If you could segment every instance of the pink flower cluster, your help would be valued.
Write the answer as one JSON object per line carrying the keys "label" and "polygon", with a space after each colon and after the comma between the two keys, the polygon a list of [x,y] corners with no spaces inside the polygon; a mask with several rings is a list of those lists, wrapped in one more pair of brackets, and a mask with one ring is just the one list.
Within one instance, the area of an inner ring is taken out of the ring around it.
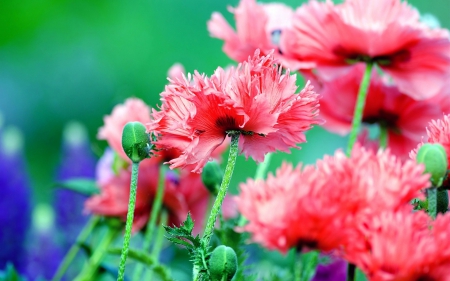
{"label": "pink flower cluster", "polygon": [[264,54],[275,48],[275,54],[285,68],[292,70],[299,70],[309,79],[314,81],[315,90],[321,95],[321,114],[326,122],[324,128],[343,135],[349,133],[358,91],[363,72],[362,63],[374,63],[376,67],[372,74],[368,99],[363,119],[364,124],[378,124],[388,131],[388,146],[394,154],[406,159],[410,150],[415,147],[423,134],[428,121],[450,112],[450,33],[445,29],[429,27],[421,21],[418,11],[405,1],[397,0],[368,1],[364,0],[347,0],[340,4],[334,4],[331,0],[323,1],[311,0],[294,10],[279,3],[258,4],[255,0],[241,0],[238,6],[229,10],[234,13],[236,24],[236,32],[232,29],[220,14],[214,13],[207,26],[211,36],[224,40],[224,51],[232,58],[241,62],[258,47]]}
{"label": "pink flower cluster", "polygon": [[241,192],[237,199],[238,209],[248,220],[248,224],[241,229],[252,233],[252,239],[268,248],[285,252],[290,249],[307,250],[315,249],[336,254],[355,264],[366,273],[370,280],[450,280],[450,251],[446,250],[450,245],[450,214],[439,216],[435,222],[423,212],[412,212],[411,199],[423,197],[423,191],[430,186],[428,174],[423,174],[424,167],[411,160],[402,161],[387,151],[373,152],[356,145],[349,158],[339,151],[333,156],[326,156],[315,165],[295,168],[287,164],[278,169],[275,176],[269,175],[267,180],[250,180],[240,186]]}

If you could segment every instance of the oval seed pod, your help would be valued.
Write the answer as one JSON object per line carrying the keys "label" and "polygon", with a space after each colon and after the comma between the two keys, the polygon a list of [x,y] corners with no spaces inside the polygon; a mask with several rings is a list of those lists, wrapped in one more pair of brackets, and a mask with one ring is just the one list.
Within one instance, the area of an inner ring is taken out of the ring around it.
{"label": "oval seed pod", "polygon": [[223,179],[223,172],[221,168],[217,162],[215,161],[209,161],[204,167],[202,173],[202,179],[203,183],[212,195],[217,196],[218,190]]}
{"label": "oval seed pod", "polygon": [[237,262],[237,257],[235,251],[231,248],[224,245],[220,245],[214,249],[211,255],[209,262],[209,270],[211,275],[212,281],[220,281],[225,280],[230,281],[234,276],[237,270],[238,265]]}
{"label": "oval seed pod", "polygon": [[426,143],[419,148],[417,155],[417,162],[425,164],[425,172],[432,174],[430,180],[434,187],[439,187],[442,183],[443,180],[446,175],[448,167],[447,156],[444,147],[440,144],[436,143],[432,144],[430,143]]}
{"label": "oval seed pod", "polygon": [[149,148],[151,143],[149,135],[146,131],[145,127],[142,123],[138,122],[129,122],[124,126],[122,136],[122,146],[126,154],[132,161],[136,163],[141,161],[144,159],[149,157]]}

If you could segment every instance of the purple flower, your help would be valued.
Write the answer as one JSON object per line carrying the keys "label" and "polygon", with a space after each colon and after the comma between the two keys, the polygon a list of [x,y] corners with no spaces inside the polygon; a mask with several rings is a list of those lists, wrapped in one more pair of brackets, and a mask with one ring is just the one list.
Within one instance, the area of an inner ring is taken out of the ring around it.
{"label": "purple flower", "polygon": [[[86,130],[80,123],[72,122],[67,125],[64,131],[61,163],[57,172],[57,180],[60,181],[68,180],[72,178],[95,178],[95,170],[96,160],[91,150]],[[62,244],[64,249],[68,249],[75,241],[78,234],[89,218],[83,214],[84,202],[87,197],[70,190],[60,189],[56,189],[54,196],[54,203],[56,219],[55,224],[62,237]]]}
{"label": "purple flower", "polygon": [[29,280],[39,280],[39,278],[43,278],[48,279],[52,278],[56,271],[65,254],[55,237],[54,220],[54,213],[51,207],[44,204],[36,206],[33,216],[33,228],[27,254],[27,265],[25,273]]}
{"label": "purple flower", "polygon": [[346,279],[346,275],[347,263],[343,260],[335,257],[329,256],[330,260],[330,262],[326,264],[320,264],[317,268],[316,274],[312,280],[313,281],[345,281]]}
{"label": "purple flower", "polygon": [[0,232],[0,244],[2,248],[0,252],[0,269],[4,269],[8,261],[11,262],[18,271],[22,272],[25,267],[26,245],[27,230],[29,229],[31,212],[30,199],[31,191],[29,185],[29,180],[25,168],[24,159],[22,153],[23,142],[21,133],[17,128],[7,128],[2,132],[0,128],[0,184],[2,192],[0,198],[0,224],[3,228]]}

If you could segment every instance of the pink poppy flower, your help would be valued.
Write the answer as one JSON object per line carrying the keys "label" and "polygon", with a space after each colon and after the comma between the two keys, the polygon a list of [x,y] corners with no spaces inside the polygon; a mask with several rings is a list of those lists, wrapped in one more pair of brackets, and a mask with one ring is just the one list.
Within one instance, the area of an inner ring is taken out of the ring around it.
{"label": "pink poppy flower", "polygon": [[343,3],[335,5],[331,1],[321,2],[312,0],[296,9],[292,28],[285,30],[285,35],[281,39],[281,48],[287,56],[294,57],[301,61],[315,63],[319,70],[331,77],[341,74],[355,62],[362,61],[373,61],[384,71],[389,74],[402,92],[415,99],[425,99],[433,96],[441,90],[450,72],[450,42],[448,30],[432,29],[419,21],[419,12],[404,1],[398,0],[381,0],[377,1],[357,0],[347,0]]}
{"label": "pink poppy flower", "polygon": [[171,168],[182,167],[187,167],[195,172],[201,172],[204,165],[210,158],[215,149],[223,143],[229,130],[236,130],[241,132],[239,143],[239,149],[246,157],[250,156],[258,161],[263,161],[265,154],[277,150],[288,152],[299,143],[306,142],[304,132],[320,121],[314,118],[318,115],[318,96],[308,83],[299,94],[295,85],[296,77],[288,72],[282,75],[280,67],[275,66],[274,55],[260,56],[257,50],[254,57],[241,64],[236,68],[228,71],[218,68],[210,78],[197,73],[182,80],[172,81],[162,94],[162,105],[160,111],[153,110],[153,122],[148,126],[148,130],[160,135],[156,143],[157,149],[178,149],[183,152],[179,157],[170,161]]}
{"label": "pink poppy flower", "polygon": [[137,121],[145,124],[150,122],[150,109],[142,100],[135,98],[129,98],[122,104],[115,106],[111,114],[104,117],[104,125],[99,130],[97,137],[102,140],[106,140],[111,148],[118,153],[121,158],[131,162],[123,150],[122,145],[122,135],[123,127],[129,122]]}
{"label": "pink poppy flower", "polygon": [[242,229],[252,234],[252,239],[270,249],[275,249],[285,252],[291,248],[311,248],[327,251],[344,249],[350,243],[364,243],[353,239],[351,231],[357,225],[360,215],[375,215],[385,210],[396,211],[402,210],[411,211],[412,207],[409,203],[413,198],[422,197],[421,190],[428,186],[428,175],[423,175],[424,167],[410,160],[402,162],[387,151],[380,151],[376,154],[356,145],[349,159],[340,150],[333,156],[326,156],[314,166],[307,166],[301,171],[299,167],[295,169],[285,163],[277,172],[275,176],[269,175],[266,181],[250,179],[239,187],[241,192],[237,199],[238,209],[250,222]]}
{"label": "pink poppy flower", "polygon": [[[450,263],[449,259],[450,237],[449,219],[441,216],[434,222],[423,212],[385,212],[374,217],[367,217],[366,221],[359,226],[364,240],[364,246],[359,249],[347,249],[346,258],[351,262],[357,265],[367,276],[370,281],[388,281],[397,280],[401,281],[420,280],[426,280],[445,281],[450,280]],[[442,224],[445,220],[447,225]]]}
{"label": "pink poppy flower", "polygon": [[[171,171],[166,176],[163,203],[164,207],[169,211],[169,220],[168,225],[178,225],[185,220],[188,212],[190,211],[195,222],[195,232],[199,233],[203,226],[205,214],[209,198],[209,193],[202,183],[200,175],[182,171],[179,176]],[[123,169],[118,174],[111,177],[106,181],[99,182],[101,193],[88,199],[85,204],[85,209],[90,212],[99,215],[117,217],[125,221],[127,216],[131,173],[130,169]],[[133,224],[133,232],[139,231],[148,222],[157,188],[160,165],[151,161],[146,160],[141,162],[139,169],[139,176],[136,201],[135,216]]]}
{"label": "pink poppy flower", "polygon": [[[427,100],[417,101],[402,92],[393,85],[385,84],[383,78],[373,71],[364,110],[362,122],[369,125],[376,124],[386,127],[388,132],[388,146],[394,154],[407,159],[409,153],[417,144],[425,133],[426,124],[433,118],[438,118],[442,113],[440,104],[435,100]],[[364,66],[359,64],[346,74],[331,81],[326,81],[320,80],[315,83],[321,83],[321,89],[317,92],[322,95],[320,115],[326,120],[324,127],[328,130],[343,135],[349,133],[351,129],[351,124],[359,86],[364,70]],[[320,79],[317,75],[315,79]],[[311,74],[307,75],[312,78]]]}
{"label": "pink poppy flower", "polygon": [[293,70],[304,67],[311,68],[314,64],[305,64],[296,60],[291,59],[283,55],[278,46],[281,36],[283,36],[283,30],[292,25],[293,13],[293,9],[281,3],[276,3],[264,4],[258,3],[254,0],[241,0],[238,7],[229,9],[235,14],[236,28],[236,33],[221,14],[217,12],[213,13],[211,20],[208,23],[208,29],[212,37],[216,37],[225,41],[223,49],[226,54],[231,58],[239,62],[246,61],[250,55],[252,57],[256,49],[260,49],[262,54],[267,55],[271,50],[276,49],[275,57],[280,60],[281,64],[286,68]]}

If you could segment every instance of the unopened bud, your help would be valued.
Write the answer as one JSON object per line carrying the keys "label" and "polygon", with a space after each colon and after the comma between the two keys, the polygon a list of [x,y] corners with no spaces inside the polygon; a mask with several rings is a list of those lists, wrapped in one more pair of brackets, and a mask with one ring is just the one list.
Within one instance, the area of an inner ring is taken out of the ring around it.
{"label": "unopened bud", "polygon": [[212,281],[218,281],[225,280],[230,281],[234,276],[237,270],[238,265],[237,262],[237,257],[235,251],[231,248],[223,245],[219,245],[221,246],[216,247],[212,253],[209,262],[209,270],[211,275]]}
{"label": "unopened bud", "polygon": [[151,144],[149,135],[146,131],[146,127],[140,122],[129,122],[124,126],[122,136],[122,146],[126,154],[133,162],[138,163],[144,159],[149,157],[149,149]]}
{"label": "unopened bud", "polygon": [[223,179],[223,173],[221,168],[217,162],[215,161],[210,161],[204,166],[202,174],[202,179],[203,183],[208,190],[216,197],[220,186]]}
{"label": "unopened bud", "polygon": [[448,167],[447,155],[444,148],[441,144],[436,143],[432,144],[430,143],[426,143],[419,148],[417,155],[417,162],[425,164],[425,172],[431,174],[430,180],[434,187],[439,187],[444,179],[446,175]]}

